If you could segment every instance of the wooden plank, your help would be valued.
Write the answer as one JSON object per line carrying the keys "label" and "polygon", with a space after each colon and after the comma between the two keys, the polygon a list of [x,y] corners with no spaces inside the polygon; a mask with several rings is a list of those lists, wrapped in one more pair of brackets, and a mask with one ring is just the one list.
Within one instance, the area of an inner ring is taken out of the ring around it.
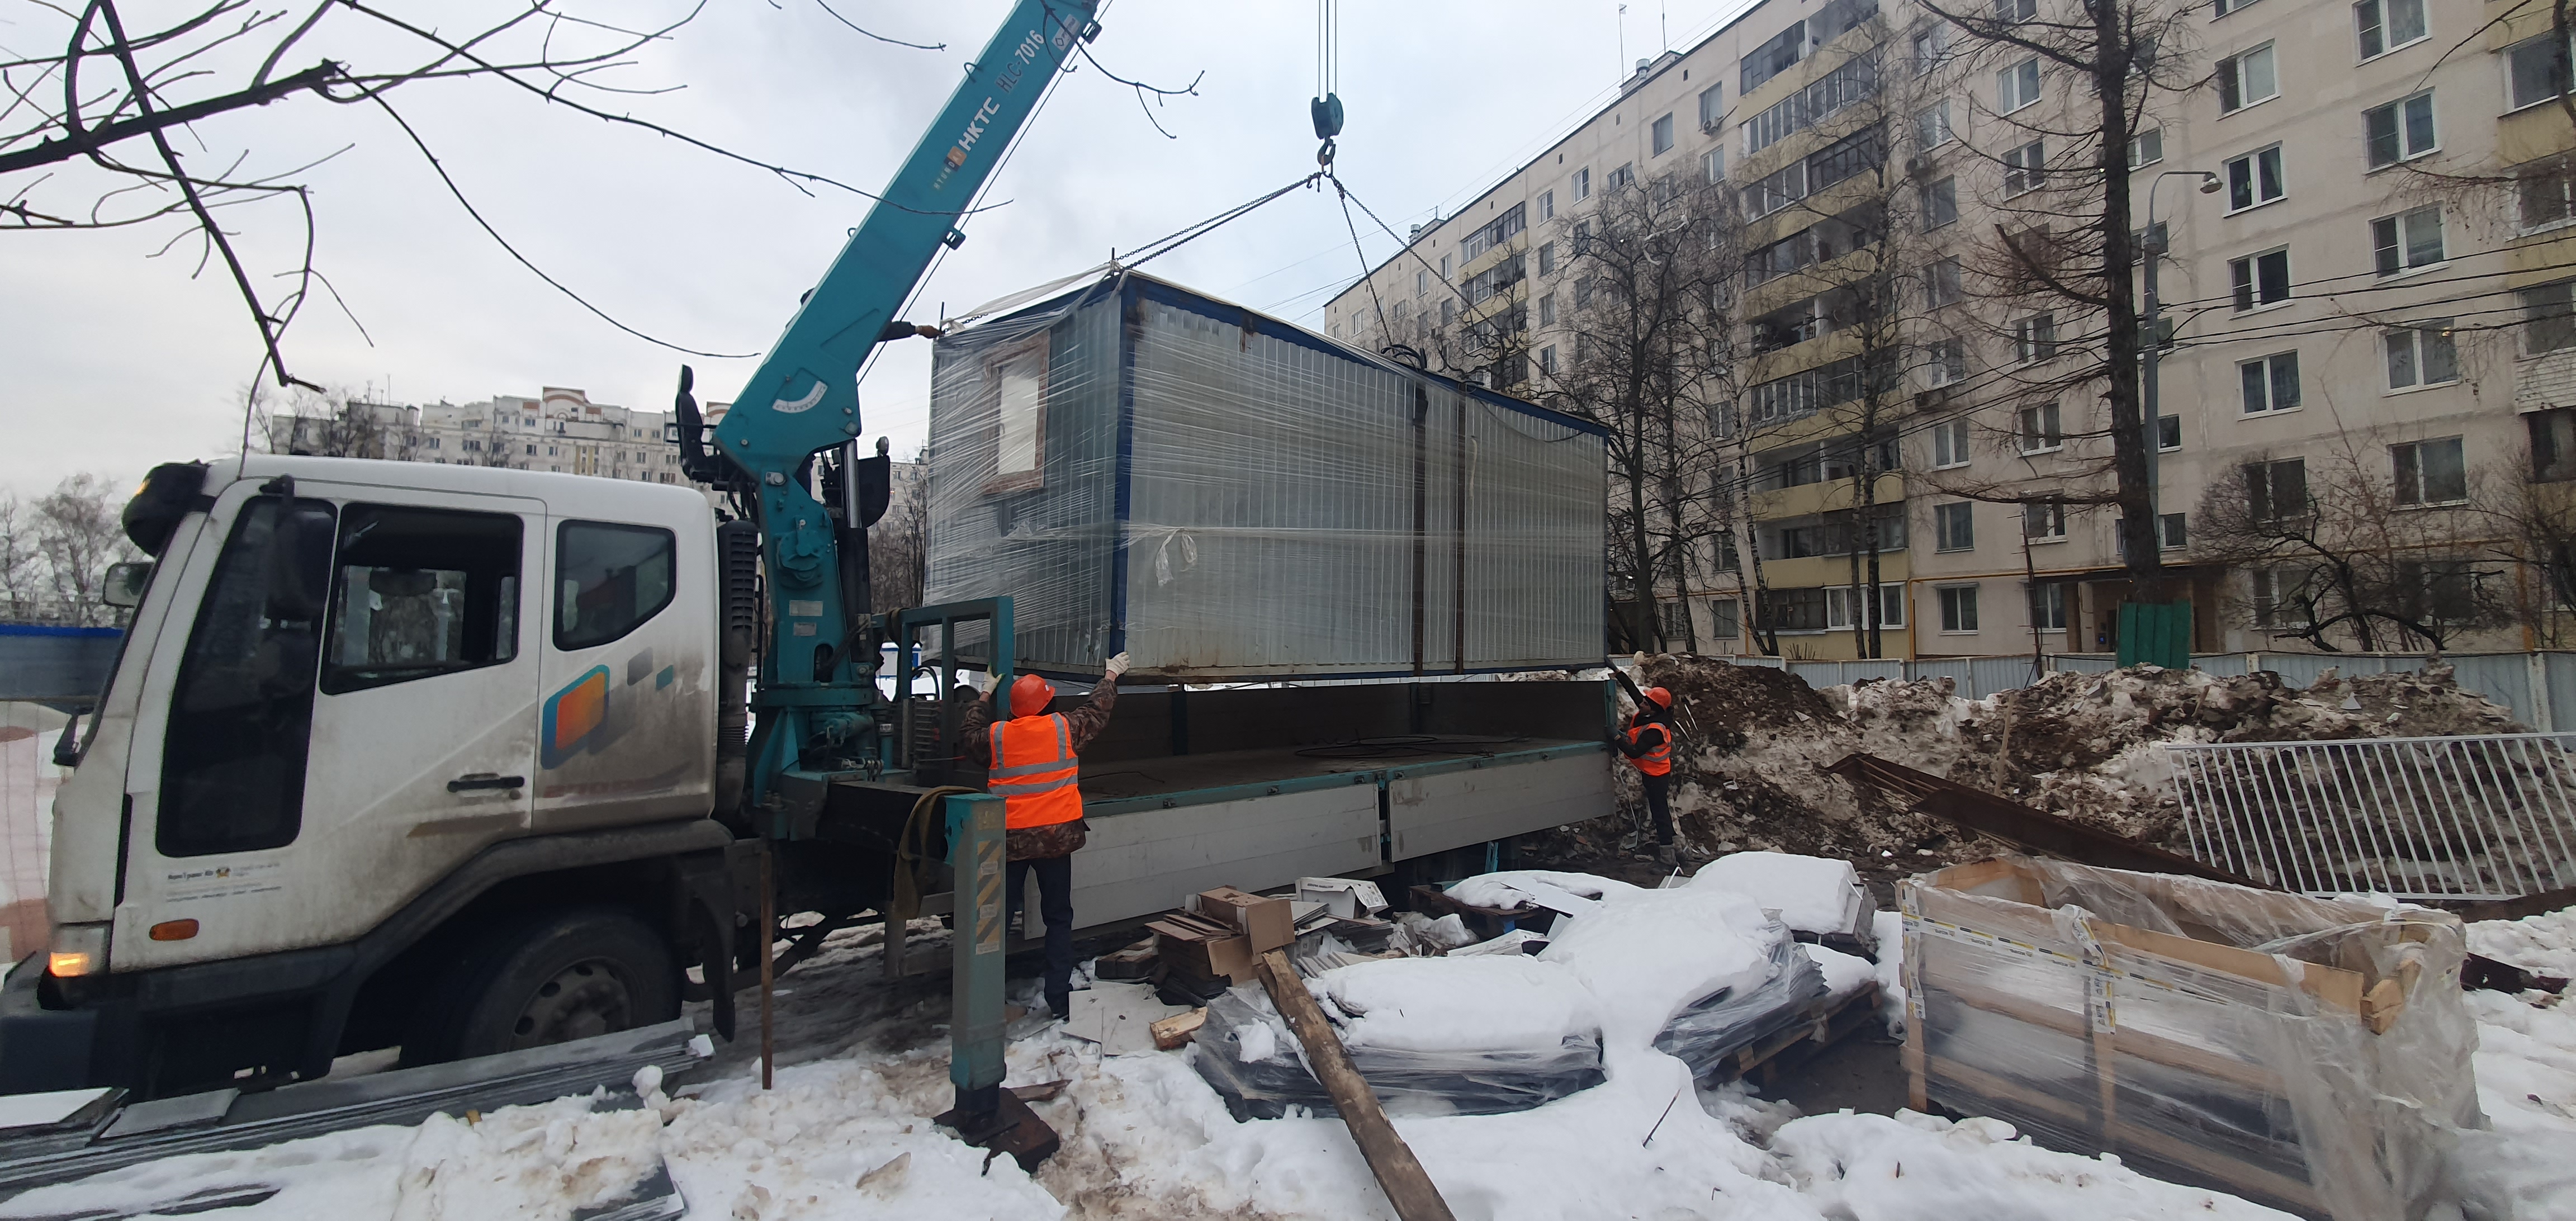
{"label": "wooden plank", "polygon": [[1401,1221],[1454,1221],[1454,1216],[1421,1164],[1387,1119],[1366,1079],[1359,1073],[1303,981],[1295,973],[1282,950],[1270,950],[1259,957],[1259,969],[1268,994],[1305,1049],[1309,1064],[1326,1090]]}
{"label": "wooden plank", "polygon": [[1149,1029],[1156,1047],[1162,1050],[1174,1050],[1193,1040],[1197,1032],[1207,1020],[1207,1009],[1203,1007],[1158,1020],[1150,1024]]}
{"label": "wooden plank", "polygon": [[[2223,1080],[2274,1096],[2284,1095],[2285,1085],[2279,1074],[2264,1067],[2123,1026],[2113,1031],[2112,1046],[2121,1054]],[[1928,986],[1927,997],[1938,995],[1972,1008],[2076,1038],[2090,1038],[2083,1016],[2006,994],[1937,979]]]}
{"label": "wooden plank", "polygon": [[2193,1170],[2251,1194],[2266,1196],[2304,1211],[2322,1214],[2322,1204],[2311,1185],[2260,1166],[2252,1165],[2157,1131],[2123,1123],[2116,1132],[2120,1140],[2133,1151]]}

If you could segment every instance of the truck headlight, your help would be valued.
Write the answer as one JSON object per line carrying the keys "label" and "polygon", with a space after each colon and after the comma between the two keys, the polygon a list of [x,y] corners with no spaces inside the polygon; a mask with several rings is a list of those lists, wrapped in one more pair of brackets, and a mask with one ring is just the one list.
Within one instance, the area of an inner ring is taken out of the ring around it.
{"label": "truck headlight", "polygon": [[104,923],[55,925],[48,948],[48,974],[58,978],[79,977],[102,971],[106,965],[110,926]]}

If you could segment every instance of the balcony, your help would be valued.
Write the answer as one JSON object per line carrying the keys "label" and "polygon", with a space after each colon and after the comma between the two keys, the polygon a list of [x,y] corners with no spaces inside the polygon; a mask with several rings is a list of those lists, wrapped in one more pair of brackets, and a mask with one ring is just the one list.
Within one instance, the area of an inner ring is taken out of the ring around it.
{"label": "balcony", "polygon": [[[1852,509],[1857,505],[1852,479],[1848,477],[1754,493],[1748,499],[1748,514],[1756,521],[1773,521]],[[1906,495],[1904,475],[1899,470],[1880,474],[1875,481],[1874,500],[1880,506],[1901,503]]]}
{"label": "balcony", "polygon": [[[1850,579],[1851,557],[1838,555],[1784,560],[1765,559],[1762,564],[1762,582],[1773,588],[1825,587],[1847,585]],[[1909,578],[1909,555],[1904,550],[1882,550],[1879,559],[1880,583],[1884,585],[1903,581]],[[1863,555],[1862,562],[1866,576],[1867,557]],[[1751,580],[1748,572],[1746,582],[1749,588]]]}

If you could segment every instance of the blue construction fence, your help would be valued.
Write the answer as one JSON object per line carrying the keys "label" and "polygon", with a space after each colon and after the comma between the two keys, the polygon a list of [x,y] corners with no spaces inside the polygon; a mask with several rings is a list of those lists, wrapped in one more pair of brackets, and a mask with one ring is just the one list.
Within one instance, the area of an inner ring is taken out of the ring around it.
{"label": "blue construction fence", "polygon": [[[1872,679],[1953,680],[1958,695],[1976,699],[2028,685],[2049,671],[2100,673],[2117,668],[2113,654],[2053,654],[1911,660],[1799,660],[1743,655],[1732,657],[1734,663],[1784,669],[1818,688]],[[2576,651],[2533,651],[2529,652],[2445,654],[2439,660],[2452,666],[2459,686],[2512,708],[2516,719],[2542,732],[2576,728]],[[2267,651],[2194,655],[2192,667],[2214,675],[2237,676],[2266,670],[2278,673],[2289,686],[2305,688],[2330,668],[2345,676],[2420,670],[2429,659],[2421,654],[2339,654]]]}

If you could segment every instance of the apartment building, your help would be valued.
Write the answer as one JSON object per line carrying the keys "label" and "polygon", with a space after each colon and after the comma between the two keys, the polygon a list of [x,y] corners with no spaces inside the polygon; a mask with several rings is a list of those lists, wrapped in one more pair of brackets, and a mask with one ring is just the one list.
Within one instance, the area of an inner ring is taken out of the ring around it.
{"label": "apartment building", "polygon": [[678,444],[666,434],[668,414],[589,402],[583,389],[545,387],[537,397],[497,396],[489,401],[459,406],[442,403],[420,407],[415,459],[450,464],[498,466],[664,483],[686,483],[678,467]]}
{"label": "apartment building", "polygon": [[[1724,304],[1739,325],[1725,407],[1709,423],[1726,444],[1704,475],[1735,490],[1736,522],[1655,596],[1672,645],[1813,657],[1963,655],[2110,650],[2129,590],[2110,487],[2099,312],[2030,292],[2028,251],[2099,187],[2096,149],[2085,147],[2084,80],[2049,61],[1957,28],[1908,0],[1766,0],[1692,47],[1640,63],[1614,101],[1326,306],[1327,331],[1366,348],[1421,327],[1520,329],[1527,365],[1494,365],[1489,380],[1544,397],[1548,373],[1585,333],[1584,276],[1569,239],[1606,192],[1712,180],[1728,189],[1744,277]],[[2451,648],[2557,644],[2559,528],[2576,471],[2576,182],[2568,52],[2539,0],[2216,0],[2166,9],[2127,158],[2133,232],[2166,250],[2154,269],[2164,310],[2153,403],[2157,529],[2168,597],[2189,596],[2199,650],[2426,646],[2392,621],[2426,624]],[[1999,20],[2044,22],[2062,0],[1988,0]],[[2336,581],[2336,562],[2364,552],[2374,577]]]}

